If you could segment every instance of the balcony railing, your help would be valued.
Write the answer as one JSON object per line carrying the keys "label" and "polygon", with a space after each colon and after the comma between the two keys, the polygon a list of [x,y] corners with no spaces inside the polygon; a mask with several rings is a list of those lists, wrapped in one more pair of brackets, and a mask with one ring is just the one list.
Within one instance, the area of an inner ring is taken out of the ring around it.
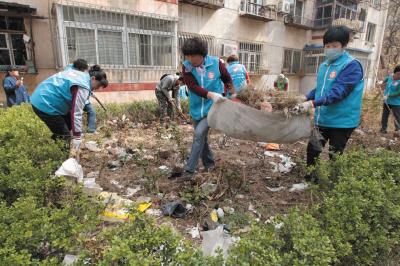
{"label": "balcony railing", "polygon": [[314,28],[314,21],[311,19],[306,18],[302,16],[299,16],[290,14],[285,17],[285,24],[291,26],[308,30]]}
{"label": "balcony railing", "polygon": [[211,9],[219,9],[224,7],[224,0],[179,0],[180,3],[185,3],[199,6]]}
{"label": "balcony railing", "polygon": [[319,29],[325,28],[330,26],[332,23],[332,19],[333,21],[332,17],[328,17],[330,18],[315,19],[314,22],[314,28]]}
{"label": "balcony railing", "polygon": [[358,20],[353,20],[344,18],[340,18],[332,21],[332,25],[335,26],[344,26],[348,27],[351,31],[355,32],[359,32],[362,28],[363,24],[362,22]]}
{"label": "balcony railing", "polygon": [[241,16],[264,21],[271,21],[276,20],[277,16],[277,12],[266,5],[254,3],[248,0],[242,0],[241,3],[239,14]]}

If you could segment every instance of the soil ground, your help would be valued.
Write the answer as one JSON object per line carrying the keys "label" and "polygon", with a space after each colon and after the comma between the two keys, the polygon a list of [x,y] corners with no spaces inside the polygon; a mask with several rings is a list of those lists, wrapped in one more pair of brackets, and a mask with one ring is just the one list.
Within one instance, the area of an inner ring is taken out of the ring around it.
{"label": "soil ground", "polygon": [[[191,125],[173,124],[168,128],[157,122],[146,124],[139,124],[124,118],[115,118],[100,122],[98,134],[87,136],[86,141],[95,140],[101,148],[101,152],[93,152],[83,149],[80,162],[86,174],[98,170],[100,174],[96,181],[105,191],[116,192],[122,196],[126,195],[128,188],[141,187],[142,189],[130,197],[133,201],[140,196],[152,197],[152,209],[161,210],[164,204],[171,201],[178,201],[191,204],[194,208],[186,217],[180,219],[160,216],[155,218],[161,223],[171,224],[187,238],[191,239],[187,229],[201,225],[215,207],[229,207],[234,209],[232,214],[225,212],[225,217],[219,222],[227,224],[233,234],[241,234],[254,219],[264,222],[274,215],[286,213],[291,207],[306,208],[315,200],[310,189],[290,192],[291,185],[303,182],[305,171],[304,165],[307,140],[288,145],[280,145],[280,150],[273,152],[278,156],[265,155],[265,146],[252,142],[228,138],[219,132],[211,131],[210,142],[216,161],[216,168],[211,172],[203,172],[201,162],[193,183],[179,183],[170,174],[183,167],[183,161],[190,152],[193,130]],[[383,135],[379,133],[379,116],[380,110],[364,108],[363,122],[360,128],[354,132],[348,144],[349,149],[362,146],[368,149],[385,148],[399,151],[399,140],[391,134]],[[277,155],[284,155],[297,164],[287,173],[275,172],[273,163],[280,163],[282,159]],[[118,158],[118,148],[122,148],[129,153],[123,158]],[[215,191],[206,191],[201,187],[210,183],[214,184]],[[108,163],[113,161],[118,161],[120,166],[111,170]],[[321,158],[327,159],[326,148]],[[280,187],[281,190],[274,192],[270,190]]]}

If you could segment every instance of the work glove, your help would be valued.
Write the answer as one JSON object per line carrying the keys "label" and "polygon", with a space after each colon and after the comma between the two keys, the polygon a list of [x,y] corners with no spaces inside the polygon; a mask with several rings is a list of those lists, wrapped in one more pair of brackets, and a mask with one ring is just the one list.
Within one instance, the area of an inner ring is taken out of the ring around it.
{"label": "work glove", "polygon": [[384,101],[386,102],[388,99],[388,95],[384,95],[383,98]]}
{"label": "work glove", "polygon": [[212,100],[214,101],[212,102],[217,102],[218,100],[223,98],[224,97],[220,94],[212,92],[208,92],[207,97]]}
{"label": "work glove", "polygon": [[293,112],[301,114],[299,113],[307,113],[310,109],[314,108],[314,106],[313,101],[307,101],[305,102],[297,105],[293,108]]}
{"label": "work glove", "polygon": [[382,82],[384,81],[380,80],[375,83],[378,85],[382,85],[384,83]]}

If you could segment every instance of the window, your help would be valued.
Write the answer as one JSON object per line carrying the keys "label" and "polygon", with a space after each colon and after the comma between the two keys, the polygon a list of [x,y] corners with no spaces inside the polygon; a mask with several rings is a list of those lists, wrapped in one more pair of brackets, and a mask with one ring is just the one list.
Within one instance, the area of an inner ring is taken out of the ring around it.
{"label": "window", "polygon": [[250,43],[244,42],[240,42],[239,45],[238,56],[239,54],[239,60],[246,68],[249,73],[254,73],[260,70],[261,52],[262,48],[262,44]]}
{"label": "window", "polygon": [[175,66],[173,47],[175,46],[175,27],[176,21],[164,19],[160,17],[150,17],[139,15],[125,14],[114,10],[110,11],[84,7],[74,6],[61,6],[66,36],[66,41],[67,53],[66,60],[70,62],[78,58],[83,58],[92,64],[96,63],[112,67],[147,66],[158,66],[172,68]]}
{"label": "window", "polygon": [[372,23],[368,23],[367,27],[366,36],[365,40],[369,42],[373,43],[374,41],[376,26],[376,25]]}
{"label": "window", "polygon": [[293,74],[298,73],[301,67],[301,55],[302,55],[301,51],[295,50],[285,49],[284,52],[283,67],[283,71],[288,73],[289,74]]}
{"label": "window", "polygon": [[303,54],[303,60],[302,64],[304,69],[304,73],[307,74],[316,74],[320,65],[322,64],[325,59],[323,54],[325,50],[321,49],[315,49],[317,50],[308,51],[304,51]]}
{"label": "window", "polygon": [[0,65],[15,65],[20,66],[25,65],[25,61],[27,60],[27,53],[25,44],[23,38],[23,34],[19,34],[3,33],[0,32]]}
{"label": "window", "polygon": [[317,8],[315,23],[315,26],[320,27],[326,26],[332,22],[332,5],[330,4],[331,5],[322,6]]}
{"label": "window", "polygon": [[7,30],[20,31],[24,31],[25,27],[24,26],[24,19],[21,17],[14,17],[0,16],[0,30]]}

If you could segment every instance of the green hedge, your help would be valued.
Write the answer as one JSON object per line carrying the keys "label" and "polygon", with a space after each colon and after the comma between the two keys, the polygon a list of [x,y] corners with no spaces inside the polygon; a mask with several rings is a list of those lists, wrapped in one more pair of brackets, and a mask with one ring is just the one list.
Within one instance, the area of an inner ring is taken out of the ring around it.
{"label": "green hedge", "polygon": [[283,224],[283,228],[275,230],[274,226],[255,225],[250,234],[242,239],[232,250],[228,265],[375,265],[389,260],[395,248],[398,247],[400,231],[400,176],[398,170],[400,166],[400,157],[396,153],[382,150],[372,154],[368,154],[361,149],[339,157],[333,162],[322,162],[317,168],[318,175],[322,180],[322,185],[317,192],[322,199],[320,203],[301,215],[297,210],[286,217],[277,218]]}

